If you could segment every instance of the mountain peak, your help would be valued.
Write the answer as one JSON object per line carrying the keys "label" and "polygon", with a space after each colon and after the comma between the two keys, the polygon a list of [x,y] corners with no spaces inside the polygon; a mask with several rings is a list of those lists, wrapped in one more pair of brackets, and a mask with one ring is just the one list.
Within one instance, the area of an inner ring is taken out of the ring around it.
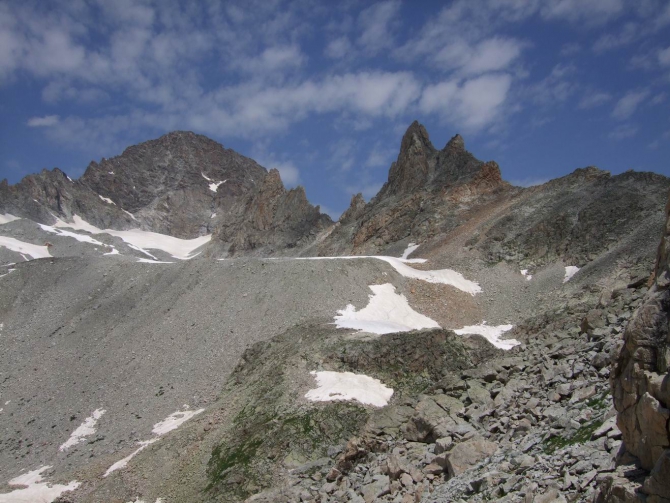
{"label": "mountain peak", "polygon": [[401,144],[401,153],[412,148],[421,148],[430,150],[434,150],[434,147],[431,142],[427,131],[424,126],[415,120],[407,129],[403,137]]}
{"label": "mountain peak", "polygon": [[443,150],[448,151],[456,152],[465,151],[465,144],[461,134],[457,134],[451,138],[447,143]]}

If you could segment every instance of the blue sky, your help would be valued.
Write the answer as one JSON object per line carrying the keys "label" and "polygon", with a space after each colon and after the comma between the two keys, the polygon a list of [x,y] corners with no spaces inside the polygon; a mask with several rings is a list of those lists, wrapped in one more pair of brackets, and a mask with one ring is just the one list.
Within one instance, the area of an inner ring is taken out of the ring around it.
{"label": "blue sky", "polygon": [[368,200],[386,179],[391,161],[395,160],[403,132],[415,118],[424,124],[439,149],[454,135],[463,134],[467,148],[482,160],[497,160],[507,181],[523,185],[538,183],[591,164],[615,173],[631,169],[670,174],[670,2],[664,0],[458,0],[450,2],[421,0],[350,1],[298,0],[191,1],[72,0],[60,1],[0,0],[0,176],[14,183],[27,174],[58,166],[74,178],[81,175],[90,161],[119,154],[127,146],[176,130],[192,130],[206,135],[270,168],[278,167],[287,186],[305,185],[309,199],[336,217],[347,207],[352,194],[361,191]]}

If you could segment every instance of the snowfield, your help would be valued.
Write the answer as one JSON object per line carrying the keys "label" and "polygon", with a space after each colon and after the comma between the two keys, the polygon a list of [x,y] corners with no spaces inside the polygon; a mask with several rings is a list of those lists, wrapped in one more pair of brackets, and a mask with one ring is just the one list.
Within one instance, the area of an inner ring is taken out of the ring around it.
{"label": "snowfield", "polygon": [[50,258],[52,257],[49,252],[47,246],[41,246],[28,243],[10,237],[0,236],[0,246],[7,248],[12,251],[22,254],[24,259],[28,260],[25,256],[26,254],[34,259],[45,258]]}
{"label": "snowfield", "polygon": [[393,389],[387,387],[378,380],[363,374],[356,374],[349,372],[313,371],[309,373],[314,376],[317,382],[317,388],[309,391],[305,396],[309,401],[332,401],[341,400],[348,401],[355,400],[363,404],[379,407],[386,406],[393,394]]}
{"label": "snowfield", "polygon": [[500,340],[500,336],[504,333],[512,329],[513,325],[488,326],[485,321],[480,325],[466,326],[461,329],[454,330],[455,333],[459,335],[480,335],[487,339],[492,344],[496,347],[501,349],[508,350],[516,346],[522,344],[515,339]]}
{"label": "snowfield", "polygon": [[6,224],[16,220],[18,220],[21,218],[10,214],[0,214],[0,225]]}
{"label": "snowfield", "polygon": [[72,224],[61,220],[57,220],[53,227],[58,228],[69,228],[88,232],[92,234],[108,234],[120,238],[127,243],[141,249],[154,249],[161,250],[180,260],[187,260],[193,257],[192,253],[198,248],[211,241],[211,235],[203,236],[189,240],[176,238],[171,236],[138,229],[134,229],[123,231],[119,231],[111,229],[100,229],[81,219],[78,215],[74,215]]}
{"label": "snowfield", "polygon": [[338,311],[339,314],[334,317],[337,328],[347,328],[377,334],[384,334],[417,330],[425,328],[440,328],[437,322],[413,310],[404,295],[395,293],[395,288],[391,283],[381,285],[370,285],[373,294],[369,296],[370,302],[366,307],[358,311],[350,304],[343,310]]}
{"label": "snowfield", "polygon": [[40,468],[17,477],[8,482],[8,486],[20,486],[21,488],[8,493],[0,494],[0,503],[50,503],[55,499],[65,492],[72,491],[78,487],[80,483],[76,481],[72,481],[67,485],[53,485],[43,482],[42,473],[52,467],[50,466],[44,466]]}

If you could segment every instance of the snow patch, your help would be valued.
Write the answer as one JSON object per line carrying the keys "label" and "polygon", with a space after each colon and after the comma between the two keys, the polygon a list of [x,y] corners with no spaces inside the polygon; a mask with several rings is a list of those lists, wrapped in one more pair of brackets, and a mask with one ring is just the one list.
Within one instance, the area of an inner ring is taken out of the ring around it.
{"label": "snow patch", "polygon": [[94,434],[96,430],[95,427],[98,421],[107,410],[101,409],[96,409],[90,417],[86,418],[84,422],[73,432],[68,440],[59,447],[59,451],[64,451],[75,445],[84,441],[87,436]]}
{"label": "snow patch", "polygon": [[569,281],[580,269],[578,267],[574,266],[566,266],[565,269],[565,275],[563,280],[563,284]]}
{"label": "snow patch", "polygon": [[216,193],[218,188],[220,185],[225,183],[228,181],[227,179],[219,182],[214,182],[211,178],[207,177],[204,173],[200,172],[204,179],[205,179],[209,182],[212,182],[209,184],[209,188],[211,191]]}
{"label": "snow patch", "polygon": [[115,471],[125,468],[130,460],[138,454],[148,446],[155,442],[159,440],[159,438],[153,438],[146,441],[139,441],[137,444],[141,446],[129,455],[110,466],[103,476],[106,477]]}
{"label": "snow patch", "polygon": [[315,376],[318,388],[306,392],[305,398],[311,401],[332,401],[341,400],[348,401],[355,400],[361,403],[381,407],[386,406],[393,394],[394,390],[385,386],[378,380],[363,374],[355,374],[350,372],[312,371],[311,375]]}
{"label": "snow patch", "polygon": [[408,256],[412,253],[418,248],[419,248],[420,244],[410,243],[409,243],[402,256],[401,255],[401,259],[408,259]]}
{"label": "snow patch", "polygon": [[84,242],[96,245],[102,246],[106,246],[105,244],[87,235],[79,234],[73,232],[60,229],[42,224],[38,224],[41,229],[47,232],[55,234],[60,236],[73,238],[80,242]]}
{"label": "snow patch", "polygon": [[343,310],[338,310],[339,314],[334,317],[336,326],[340,328],[348,328],[376,334],[384,334],[400,332],[404,332],[426,328],[439,328],[438,323],[412,309],[404,295],[395,293],[395,287],[389,283],[381,285],[369,285],[374,295],[369,295],[370,301],[366,307],[357,312],[355,307],[350,304]]}
{"label": "snow patch", "polygon": [[201,413],[206,409],[200,409],[195,411],[191,411],[187,410],[183,411],[178,411],[172,414],[162,421],[155,424],[151,432],[156,435],[161,436],[177,428],[196,415]]}
{"label": "snow patch", "polygon": [[213,214],[209,217],[212,219],[214,219],[216,217],[216,213],[211,213]]}
{"label": "snow patch", "polygon": [[462,329],[454,330],[455,333],[459,335],[480,335],[487,339],[492,344],[496,347],[501,349],[508,350],[516,346],[522,344],[515,339],[501,340],[500,337],[503,333],[512,329],[514,325],[487,326],[485,320],[481,325],[467,326],[463,327]]}
{"label": "snow patch", "polygon": [[24,256],[29,254],[33,259],[46,258],[50,258],[51,256],[48,250],[47,246],[40,246],[24,242],[10,237],[0,236],[0,246],[4,247],[21,254],[25,260],[29,260]]}
{"label": "snow patch", "polygon": [[116,255],[120,254],[117,248],[112,247],[112,251],[107,253],[102,254],[104,255]]}
{"label": "snow patch", "polygon": [[403,259],[395,257],[383,256],[341,256],[339,257],[303,257],[293,258],[296,260],[324,260],[355,259],[369,258],[381,260],[390,264],[402,276],[432,283],[444,284],[452,286],[473,296],[483,291],[478,283],[465,279],[462,274],[450,269],[434,270],[417,270],[406,264],[417,263],[425,263],[426,259]]}
{"label": "snow patch", "polygon": [[532,275],[530,274],[529,273],[528,269],[527,269],[520,270],[520,272],[529,282],[532,278]]}
{"label": "snow patch", "polygon": [[116,205],[110,198],[102,197],[104,196],[99,195],[100,199],[109,204]]}
{"label": "snow patch", "polygon": [[207,243],[211,240],[211,235],[203,236],[189,240],[176,238],[171,236],[138,229],[134,229],[123,231],[119,231],[111,229],[100,229],[81,219],[78,215],[73,215],[73,223],[70,223],[58,220],[54,227],[59,228],[71,228],[77,230],[82,230],[94,234],[107,234],[121,238],[125,242],[136,247],[141,251],[156,260],[154,256],[145,251],[144,248],[161,250],[180,260],[187,260],[193,257],[192,252]]}
{"label": "snow patch", "polygon": [[[153,426],[152,433],[156,436],[148,440],[138,442],[139,447],[129,455],[110,466],[103,476],[106,477],[115,471],[125,468],[130,460],[151,444],[159,440],[161,436],[177,428],[194,416],[204,411],[206,409],[200,409],[195,411],[178,411],[172,414],[162,421],[157,423]],[[184,407],[187,408],[186,404]]]}
{"label": "snow patch", "polygon": [[21,218],[22,217],[17,217],[13,215],[9,214],[0,214],[0,225],[9,223],[13,221],[20,220]]}
{"label": "snow patch", "polygon": [[172,264],[175,262],[165,261],[154,260],[150,259],[140,258],[136,261],[139,263],[143,263],[162,264]]}
{"label": "snow patch", "polygon": [[52,467],[50,466],[44,466],[36,470],[24,474],[13,479],[8,482],[9,486],[18,486],[22,487],[11,492],[0,494],[0,503],[50,503],[64,492],[72,491],[78,487],[80,483],[76,481],[71,481],[68,485],[50,484],[43,482],[42,473]]}
{"label": "snow patch", "polygon": [[133,220],[137,221],[136,217],[131,213],[125,210],[121,210],[125,213],[130,216]]}

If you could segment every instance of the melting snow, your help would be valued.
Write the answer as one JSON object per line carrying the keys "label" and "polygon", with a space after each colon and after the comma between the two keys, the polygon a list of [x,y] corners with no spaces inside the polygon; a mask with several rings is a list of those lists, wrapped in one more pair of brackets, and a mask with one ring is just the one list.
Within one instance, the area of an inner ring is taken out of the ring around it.
{"label": "melting snow", "polygon": [[116,255],[120,254],[118,250],[116,248],[112,247],[112,251],[107,253],[102,254],[104,255]]}
{"label": "melting snow", "polygon": [[137,221],[136,217],[131,213],[125,210],[121,210],[125,213],[130,216],[133,220]]}
{"label": "melting snow", "polygon": [[161,436],[177,428],[196,415],[204,411],[204,409],[200,409],[195,411],[178,411],[172,414],[162,421],[154,424],[152,431],[155,437],[145,441],[138,442],[139,448],[134,451],[129,455],[110,466],[103,476],[106,477],[113,472],[126,467],[129,461],[143,450],[149,445],[159,440]]}
{"label": "melting snow", "polygon": [[83,220],[79,216],[75,215],[73,217],[74,223],[69,223],[58,220],[54,227],[59,228],[69,228],[86,231],[92,234],[99,234],[104,233],[121,238],[125,242],[136,247],[154,259],[157,258],[143,250],[144,248],[161,250],[180,260],[187,260],[193,257],[191,252],[207,243],[211,240],[211,235],[203,236],[189,240],[176,238],[171,236],[138,229],[134,229],[123,231],[108,229],[103,230],[96,227]]}
{"label": "melting snow", "polygon": [[13,221],[18,220],[21,218],[10,214],[0,214],[0,225],[12,222]]}
{"label": "melting snow", "polygon": [[408,256],[416,250],[421,245],[413,243],[409,243],[406,249],[401,257],[401,259],[408,259]]}
{"label": "melting snow", "polygon": [[51,256],[48,250],[47,246],[40,246],[20,241],[10,237],[0,236],[0,246],[5,247],[11,250],[22,254],[25,260],[29,260],[24,255],[30,255],[33,259],[46,258],[50,258]]}
{"label": "melting snow", "polygon": [[514,339],[502,340],[499,338],[503,333],[512,329],[514,325],[487,326],[485,321],[481,325],[467,326],[463,327],[462,329],[454,330],[455,333],[459,335],[464,335],[473,334],[480,335],[487,339],[492,344],[496,347],[501,349],[508,350],[520,344],[520,342]]}
{"label": "melting snow", "polygon": [[195,411],[178,411],[172,414],[162,421],[155,424],[152,430],[152,433],[161,436],[177,428],[182,424],[196,415],[204,411],[204,409],[200,409]]}
{"label": "melting snow", "polygon": [[425,263],[426,259],[402,259],[394,257],[384,256],[342,256],[338,257],[301,257],[296,259],[301,260],[323,260],[352,259],[370,258],[384,261],[390,264],[397,272],[403,276],[429,282],[450,285],[473,296],[483,291],[477,283],[466,279],[459,273],[450,269],[434,270],[423,271],[415,269],[407,265],[409,263]]}
{"label": "melting snow", "polygon": [[391,283],[381,285],[370,285],[373,295],[369,295],[370,301],[366,307],[357,312],[354,306],[350,304],[343,310],[339,310],[334,319],[338,328],[348,328],[378,334],[402,332],[426,328],[439,328],[438,324],[433,320],[413,310],[404,295],[395,293],[395,288]]}
{"label": "melting snow", "polygon": [[137,443],[141,446],[129,455],[110,466],[103,476],[106,477],[115,471],[125,468],[130,460],[138,454],[143,450],[149,445],[159,440],[159,438],[153,438],[146,441],[140,441]]}
{"label": "melting snow", "polygon": [[98,421],[106,411],[103,409],[96,409],[90,417],[86,418],[84,422],[73,432],[68,440],[59,447],[59,451],[64,451],[75,445],[84,441],[87,436],[94,434],[96,430],[95,427]]}
{"label": "melting snow", "polygon": [[530,274],[529,273],[528,269],[523,269],[525,270],[520,270],[520,272],[529,282],[532,278],[532,275]]}
{"label": "melting snow", "polygon": [[381,407],[387,405],[394,391],[384,385],[378,380],[363,374],[356,374],[349,372],[313,371],[309,373],[315,376],[318,388],[306,392],[305,398],[312,401],[328,401],[343,400],[348,401],[355,400],[361,403]]}
{"label": "melting snow", "polygon": [[209,185],[209,189],[213,192],[217,193],[218,186],[227,182],[227,179],[219,182],[215,182],[211,179],[201,172],[201,174],[208,182],[212,182]]}
{"label": "melting snow", "polygon": [[136,261],[139,263],[143,263],[162,264],[172,264],[175,262],[165,261],[154,260],[150,259],[140,258]]}
{"label": "melting snow", "polygon": [[105,246],[105,244],[95,239],[88,235],[79,234],[72,232],[60,229],[42,224],[38,224],[42,230],[51,233],[61,236],[73,238],[80,242],[85,242],[96,245]]}
{"label": "melting snow", "polygon": [[99,195],[100,199],[109,204],[116,205],[110,198],[102,197],[104,196]]}
{"label": "melting snow", "polygon": [[566,266],[565,269],[565,276],[563,280],[563,284],[569,281],[580,269],[578,267],[574,266]]}
{"label": "melting snow", "polygon": [[24,486],[20,489],[17,489],[9,493],[0,494],[0,503],[50,503],[64,492],[72,491],[81,485],[76,481],[72,481],[67,485],[49,484],[43,481],[41,473],[52,467],[44,466],[36,470],[24,474],[13,479],[8,482],[8,486]]}

